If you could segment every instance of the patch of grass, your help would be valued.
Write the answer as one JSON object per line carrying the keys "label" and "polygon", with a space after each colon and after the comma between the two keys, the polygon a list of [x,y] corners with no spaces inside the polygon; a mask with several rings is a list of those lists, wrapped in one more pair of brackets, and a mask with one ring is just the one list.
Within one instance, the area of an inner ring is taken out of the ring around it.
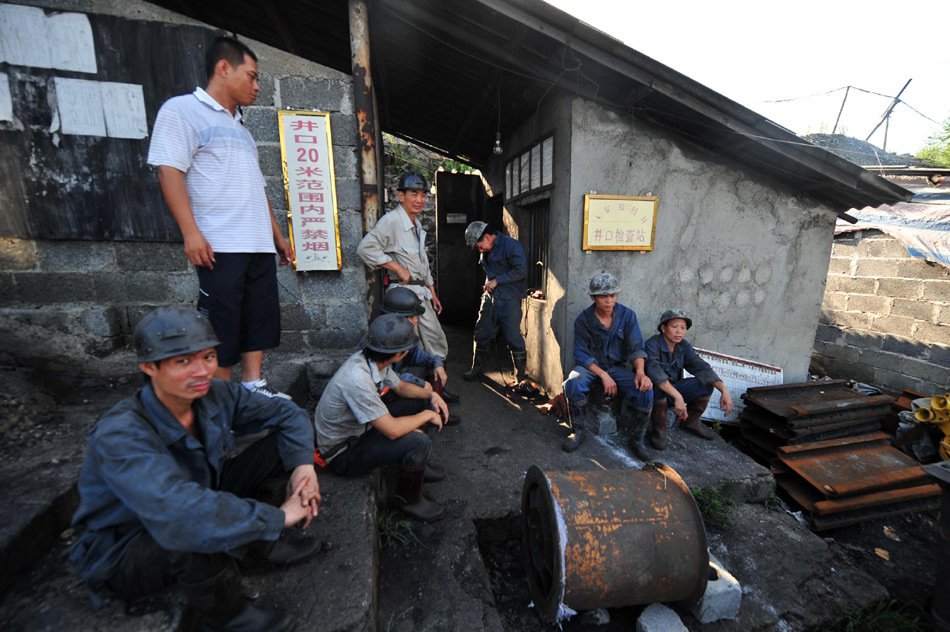
{"label": "patch of grass", "polygon": [[931,628],[918,611],[913,610],[894,601],[890,600],[878,602],[858,611],[840,614],[838,618],[828,626],[822,628],[824,632],[923,632]]}
{"label": "patch of grass", "polygon": [[770,491],[767,495],[763,503],[765,508],[770,511],[776,511],[782,508],[782,502],[781,498],[777,495],[775,491]]}
{"label": "patch of grass", "polygon": [[717,434],[721,435],[723,427],[722,423],[718,420],[714,420],[711,424],[711,429]]}
{"label": "patch of grass", "polygon": [[381,546],[395,545],[404,546],[412,542],[420,543],[412,528],[412,522],[397,511],[381,509],[377,506],[374,510],[374,519],[376,523]]}
{"label": "patch of grass", "polygon": [[724,493],[725,483],[703,487],[690,488],[691,493],[696,501],[704,522],[707,527],[719,529],[726,527],[730,521],[730,514],[736,503],[730,496]]}
{"label": "patch of grass", "polygon": [[385,629],[386,632],[391,632],[394,628],[397,622],[398,622],[408,615],[412,611],[412,607],[410,607],[401,612],[402,613],[391,612],[386,622]]}

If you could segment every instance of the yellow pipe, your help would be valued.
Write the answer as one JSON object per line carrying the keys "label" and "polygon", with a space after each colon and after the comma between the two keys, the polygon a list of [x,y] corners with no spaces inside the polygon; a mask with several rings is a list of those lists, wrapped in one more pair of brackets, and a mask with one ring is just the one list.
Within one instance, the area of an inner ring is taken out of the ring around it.
{"label": "yellow pipe", "polygon": [[935,411],[939,411],[950,410],[950,393],[946,393],[948,394],[934,396],[931,400],[931,406]]}
{"label": "yellow pipe", "polygon": [[937,416],[935,412],[930,408],[918,408],[914,415],[915,419],[920,422],[925,423],[931,423],[935,421]]}

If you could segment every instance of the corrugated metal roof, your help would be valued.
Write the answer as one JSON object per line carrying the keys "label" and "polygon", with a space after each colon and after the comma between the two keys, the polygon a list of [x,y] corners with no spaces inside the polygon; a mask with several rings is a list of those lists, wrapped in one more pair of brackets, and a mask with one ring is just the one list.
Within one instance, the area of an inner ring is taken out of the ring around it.
{"label": "corrugated metal roof", "polygon": [[[908,191],[804,140],[784,128],[539,0],[368,0],[374,86],[377,91],[380,129],[478,165],[490,158],[498,121],[499,93],[501,102],[501,132],[505,138],[537,111],[540,101],[563,90],[665,128],[695,144],[816,197],[837,211],[910,199]],[[233,0],[222,10],[210,10],[207,3],[187,3],[176,0],[158,0],[154,3],[350,74],[347,0]]]}

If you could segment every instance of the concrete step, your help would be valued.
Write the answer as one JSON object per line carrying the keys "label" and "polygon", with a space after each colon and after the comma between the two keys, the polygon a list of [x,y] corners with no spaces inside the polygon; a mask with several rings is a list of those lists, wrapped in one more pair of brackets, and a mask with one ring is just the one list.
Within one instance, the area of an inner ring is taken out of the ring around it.
{"label": "concrete step", "polygon": [[[259,593],[258,603],[265,608],[281,608],[293,614],[303,629],[356,632],[375,629],[377,600],[378,538],[375,517],[376,477],[345,479],[323,473],[320,478],[323,501],[320,515],[306,532],[327,541],[330,548],[302,565],[248,576],[243,579],[248,593]],[[18,573],[0,605],[0,628],[9,631],[21,630],[35,632],[61,630],[66,625],[75,630],[114,630],[124,632],[171,632],[177,628],[184,606],[182,598],[174,593],[151,599],[144,611],[128,617],[123,602],[111,599],[98,609],[92,607],[86,587],[77,577],[66,556],[73,537],[68,532],[57,539],[53,547],[30,571]]]}

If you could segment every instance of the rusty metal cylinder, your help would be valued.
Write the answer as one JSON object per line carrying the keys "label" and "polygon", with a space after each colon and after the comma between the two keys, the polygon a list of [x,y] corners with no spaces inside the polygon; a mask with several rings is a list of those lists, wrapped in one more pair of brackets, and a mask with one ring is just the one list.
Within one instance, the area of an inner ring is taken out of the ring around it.
{"label": "rusty metal cylinder", "polygon": [[706,535],[701,515],[687,486],[673,469],[661,464],[648,464],[639,470],[545,472],[533,465],[526,474],[522,497],[522,522],[527,575],[535,606],[542,621],[555,622],[566,612],[564,606],[574,611],[665,602],[693,605],[704,595],[709,569]]}

